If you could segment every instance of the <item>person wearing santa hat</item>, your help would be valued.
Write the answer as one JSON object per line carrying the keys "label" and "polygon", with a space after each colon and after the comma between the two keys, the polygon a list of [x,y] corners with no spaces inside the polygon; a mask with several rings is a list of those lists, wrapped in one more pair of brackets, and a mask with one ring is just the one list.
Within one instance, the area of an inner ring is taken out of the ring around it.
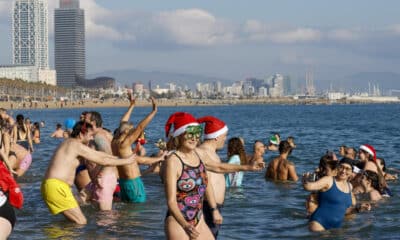
{"label": "person wearing santa hat", "polygon": [[[170,116],[165,126],[166,136],[171,136],[175,146],[175,151],[170,154],[163,165],[163,179],[167,201],[168,210],[165,222],[165,232],[167,239],[215,239],[204,221],[203,208],[204,197],[209,198],[213,211],[214,221],[218,224],[222,224],[222,216],[220,215],[215,202],[213,188],[208,185],[208,179],[206,169],[203,160],[196,152],[196,148],[199,142],[202,132],[202,128],[191,114],[184,112],[176,112]],[[173,125],[174,129],[171,134],[169,134]]]}
{"label": "person wearing santa hat", "polygon": [[[359,151],[359,156],[360,160],[364,165],[363,171],[367,171],[368,170],[377,173],[380,185],[383,186],[384,191],[380,192],[385,196],[390,196],[392,195],[387,183],[384,177],[384,174],[381,168],[378,166],[377,157],[376,151],[373,146],[372,146],[368,144],[365,144],[360,146]],[[361,177],[359,173],[357,177]]]}
{"label": "person wearing santa hat", "polygon": [[[224,202],[226,186],[224,174],[222,173],[228,173],[242,171],[261,171],[265,166],[265,162],[246,165],[241,165],[222,163],[217,151],[223,149],[228,132],[228,128],[222,120],[212,116],[206,116],[197,119],[198,123],[205,123],[204,134],[204,141],[197,149],[198,152],[205,164],[207,170],[211,170],[208,172],[209,182],[212,187],[213,187],[218,208],[221,209]],[[220,226],[219,224],[215,224],[212,213],[213,213],[213,209],[207,201],[205,201],[203,209],[206,222],[217,239]]]}

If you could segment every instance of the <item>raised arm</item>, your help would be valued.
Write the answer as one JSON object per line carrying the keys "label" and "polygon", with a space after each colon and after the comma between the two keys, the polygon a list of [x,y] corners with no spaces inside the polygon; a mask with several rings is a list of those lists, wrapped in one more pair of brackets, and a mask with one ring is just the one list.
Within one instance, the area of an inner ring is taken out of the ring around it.
{"label": "raised arm", "polygon": [[130,164],[134,163],[135,159],[135,155],[134,154],[127,158],[122,158],[122,159],[103,152],[97,151],[83,144],[77,143],[75,147],[76,147],[78,155],[90,161],[100,165],[109,166],[118,166]]}
{"label": "raised arm", "polygon": [[131,145],[135,142],[146,127],[154,117],[157,112],[157,104],[154,98],[152,97],[151,96],[152,105],[153,107],[151,112],[134,128],[132,132],[129,133],[129,134],[122,143],[121,143],[123,147],[126,147]]}
{"label": "raised arm", "polygon": [[128,98],[130,102],[130,104],[127,111],[123,116],[120,121],[120,123],[124,122],[128,122],[129,120],[135,105],[135,100],[136,100],[134,96],[132,95],[132,91],[129,91],[128,94]]}
{"label": "raised arm", "polygon": [[32,137],[31,126],[29,125],[24,124],[27,132],[27,139],[29,146],[30,150],[29,148],[30,152],[33,152],[34,151]]}

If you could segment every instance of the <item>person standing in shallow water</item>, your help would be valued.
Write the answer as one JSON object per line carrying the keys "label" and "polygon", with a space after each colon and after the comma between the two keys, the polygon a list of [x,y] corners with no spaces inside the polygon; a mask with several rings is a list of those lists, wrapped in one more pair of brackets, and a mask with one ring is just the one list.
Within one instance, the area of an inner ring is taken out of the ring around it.
{"label": "person standing in shallow water", "polygon": [[288,156],[291,154],[292,148],[289,142],[285,141],[281,141],[279,145],[279,149],[280,155],[269,163],[268,166],[265,177],[268,179],[276,181],[288,181],[286,180],[297,181],[298,177],[296,171],[295,166],[293,162],[288,161]]}
{"label": "person standing in shallow water", "polygon": [[358,212],[361,210],[370,209],[370,205],[361,205],[356,208],[356,200],[352,192],[352,187],[349,181],[353,171],[353,166],[350,160],[342,159],[339,163],[338,171],[336,176],[326,176],[315,182],[309,182],[305,176],[303,179],[303,186],[306,191],[318,191],[318,207],[311,216],[309,222],[309,230],[315,232],[320,231],[324,231],[329,229],[341,227],[343,221],[346,213],[351,213]]}
{"label": "person standing in shallow water", "polygon": [[[228,140],[228,148],[227,152],[228,162],[230,164],[244,165],[248,163],[247,162],[246,153],[244,147],[243,140],[237,137],[235,137]],[[235,172],[233,173],[229,173],[225,176],[226,184],[227,187],[240,187],[242,184],[244,172]]]}
{"label": "person standing in shallow water", "polygon": [[[114,136],[111,143],[112,150],[114,155],[122,157],[127,157],[134,153],[132,149],[132,144],[139,138],[141,134],[154,117],[157,112],[157,104],[154,98],[151,98],[152,104],[152,110],[135,128],[133,124],[128,122],[135,105],[135,99],[129,92],[128,97],[130,101],[130,105],[127,111],[123,116],[120,122],[120,126],[115,132]],[[161,156],[157,158],[143,157],[137,156],[134,163],[127,165],[118,167],[121,200],[130,203],[141,203],[146,202],[146,194],[140,171],[139,164],[151,164],[163,160],[165,156]]]}
{"label": "person standing in shallow water", "polygon": [[222,218],[216,205],[214,197],[213,188],[209,185],[205,166],[201,157],[197,154],[195,150],[201,136],[202,130],[194,117],[188,113],[178,112],[171,115],[168,120],[165,127],[167,137],[172,126],[174,126],[173,137],[173,141],[175,141],[176,151],[170,155],[164,164],[165,169],[164,180],[168,209],[167,216],[165,220],[165,232],[167,239],[215,239],[204,221],[203,210],[203,204],[205,195],[209,199],[215,223],[222,224]]}
{"label": "person standing in shallow water", "polygon": [[100,165],[114,166],[130,164],[134,162],[134,154],[125,159],[121,159],[111,155],[91,149],[87,145],[93,138],[93,129],[91,124],[81,121],[73,127],[71,137],[62,142],[56,149],[50,162],[41,186],[41,190],[42,196],[49,209],[52,214],[62,213],[68,220],[78,224],[86,224],[87,222],[86,218],[83,214],[75,198],[72,193],[71,187],[74,183],[76,169],[80,163],[79,159],[84,158],[89,161],[93,162]]}
{"label": "person standing in shallow water", "polygon": [[[200,123],[205,123],[204,132],[204,142],[195,150],[203,161],[208,172],[209,183],[213,188],[217,205],[220,212],[223,207],[225,196],[226,186],[224,173],[228,173],[242,171],[261,171],[265,166],[265,162],[243,165],[238,165],[234,164],[222,163],[217,151],[223,149],[228,132],[228,128],[222,120],[212,116],[205,116],[196,120]],[[215,238],[217,238],[221,225],[217,223],[213,217],[213,209],[207,199],[204,202],[203,209],[205,220],[212,232]]]}

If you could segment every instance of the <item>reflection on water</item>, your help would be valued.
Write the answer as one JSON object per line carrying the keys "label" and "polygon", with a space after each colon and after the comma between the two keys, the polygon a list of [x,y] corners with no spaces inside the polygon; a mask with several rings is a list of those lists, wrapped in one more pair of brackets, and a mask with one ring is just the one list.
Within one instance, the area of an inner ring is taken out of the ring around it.
{"label": "reflection on water", "polygon": [[[310,171],[316,167],[322,154],[328,149],[335,150],[342,144],[356,147],[365,143],[371,143],[377,150],[379,155],[385,159],[389,168],[400,169],[400,159],[396,159],[400,146],[400,105],[274,106],[238,106],[161,108],[145,132],[149,142],[146,146],[150,154],[156,151],[153,144],[159,139],[164,137],[163,127],[170,114],[175,111],[189,111],[197,117],[208,115],[214,115],[224,120],[230,128],[228,137],[239,136],[244,137],[247,151],[251,153],[253,140],[260,139],[266,141],[273,132],[280,132],[282,137],[295,136],[297,147],[289,159],[295,163],[298,174]],[[40,184],[49,160],[60,141],[49,137],[55,128],[56,123],[63,123],[66,118],[79,116],[80,112],[88,109],[62,109],[64,110],[14,111],[14,116],[20,112],[35,121],[46,120],[46,126],[41,133],[42,143],[35,148],[32,165],[25,176],[19,179],[25,198],[24,208],[17,211],[18,222],[10,239],[56,239],[164,239],[164,221],[166,210],[163,187],[158,176],[152,175],[143,177],[149,202],[143,204],[115,203],[113,211],[99,212],[92,206],[84,206],[82,209],[89,222],[86,226],[80,226],[66,222],[63,216],[50,214],[40,196]],[[392,239],[399,235],[398,218],[400,214],[400,204],[398,196],[399,186],[398,182],[389,184],[395,196],[379,204],[373,211],[353,216],[345,221],[343,228],[321,233],[309,233],[304,205],[308,193],[303,190],[300,183],[272,183],[264,179],[265,171],[259,172],[245,173],[242,188],[230,188],[226,193],[226,199],[222,213],[224,220],[219,239]],[[112,109],[97,109],[103,116],[105,126],[110,129],[114,129],[125,109],[120,107]],[[132,118],[133,123],[137,123],[149,112],[151,108],[136,108]],[[269,152],[265,155],[266,163],[278,154]],[[226,149],[219,153],[224,160],[226,154]],[[364,117],[366,112],[374,114]]]}

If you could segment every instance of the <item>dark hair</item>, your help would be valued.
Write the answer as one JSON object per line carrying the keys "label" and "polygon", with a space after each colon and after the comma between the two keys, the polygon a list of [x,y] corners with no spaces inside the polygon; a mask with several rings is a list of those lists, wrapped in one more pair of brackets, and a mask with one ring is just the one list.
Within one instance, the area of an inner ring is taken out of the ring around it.
{"label": "dark hair", "polygon": [[279,145],[279,150],[280,154],[285,153],[287,153],[287,151],[290,155],[292,148],[289,142],[285,140],[283,141],[281,141]]}
{"label": "dark hair", "polygon": [[56,125],[57,130],[58,129],[62,128],[62,124],[58,123]]}
{"label": "dark hair", "polygon": [[100,113],[95,111],[91,111],[90,113],[89,111],[90,116],[90,120],[93,121],[95,121],[96,125],[96,127],[102,127],[102,122],[103,124],[102,118]]}
{"label": "dark hair", "polygon": [[332,155],[325,154],[325,155],[321,157],[318,168],[319,170],[317,174],[318,175],[318,179],[323,177],[328,175],[326,169],[328,168],[332,170],[334,170],[337,168],[338,162],[339,161],[333,160],[333,159]]}
{"label": "dark hair", "polygon": [[240,138],[236,137],[232,138],[231,137],[228,141],[228,147],[227,154],[228,160],[231,156],[235,155],[239,155],[241,165],[247,164],[246,163],[246,155],[244,147]]}
{"label": "dark hair", "polygon": [[71,133],[70,132],[70,137],[74,138],[78,137],[80,133],[86,134],[84,133],[86,133],[88,129],[93,129],[93,126],[91,124],[84,121],[78,121],[74,126]]}
{"label": "dark hair", "polygon": [[353,160],[345,157],[341,159],[339,163],[339,165],[346,164],[350,165],[352,169],[352,171],[354,171],[354,167]]}
{"label": "dark hair", "polygon": [[380,183],[379,179],[379,175],[377,173],[370,170],[367,170],[363,172],[363,175],[367,177],[367,179],[371,181],[371,184],[373,188],[380,192],[384,191],[383,190],[383,186]]}
{"label": "dark hair", "polygon": [[379,159],[382,166],[382,171],[386,172],[386,163],[384,159],[385,158],[376,158]]}
{"label": "dark hair", "polygon": [[18,114],[16,117],[16,120],[17,122],[22,121],[24,120],[24,116],[22,114]]}
{"label": "dark hair", "polygon": [[39,122],[34,122],[34,124],[33,124],[36,129],[40,130],[40,126]]}

